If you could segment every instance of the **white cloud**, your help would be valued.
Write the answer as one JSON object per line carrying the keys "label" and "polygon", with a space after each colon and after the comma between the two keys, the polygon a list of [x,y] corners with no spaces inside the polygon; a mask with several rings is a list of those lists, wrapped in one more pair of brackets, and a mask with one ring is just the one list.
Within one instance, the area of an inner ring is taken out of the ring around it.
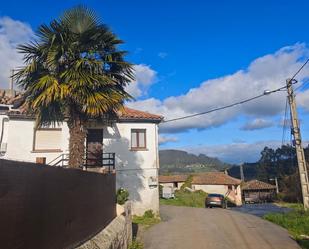
{"label": "white cloud", "polygon": [[[134,102],[129,104],[131,107],[147,111],[164,115],[166,120],[205,111],[210,109],[226,105],[258,95],[269,89],[273,90],[284,85],[287,78],[294,74],[303,63],[302,59],[309,56],[309,49],[303,44],[295,44],[295,45],[283,48],[274,53],[258,58],[251,63],[246,70],[241,70],[229,75],[214,79],[204,81],[197,88],[193,88],[183,95],[170,97],[162,100],[152,98]],[[161,132],[168,133],[182,132],[191,129],[202,129],[219,126],[241,115],[247,116],[251,118],[268,118],[284,111],[286,92],[281,91],[242,105],[202,116],[164,124],[160,127]],[[305,67],[301,73],[296,77],[300,81],[309,76],[309,67]],[[303,98],[303,105],[309,101],[309,91]]]}
{"label": "white cloud", "polygon": [[302,107],[307,111],[309,111],[309,90],[305,90],[304,92],[300,92],[297,96],[296,94],[296,100],[297,104],[300,104],[298,105]]}
{"label": "white cloud", "polygon": [[0,72],[0,88],[8,88],[8,84],[10,80],[9,78],[11,74],[9,70],[22,66],[22,55],[16,50],[16,46],[23,43],[28,42],[34,35],[34,33],[29,25],[20,21],[14,20],[9,17],[0,17],[0,59],[1,63]]}
{"label": "white cloud", "polygon": [[159,52],[158,55],[161,59],[164,59],[169,55],[165,52]]}
{"label": "white cloud", "polygon": [[161,145],[171,142],[177,142],[178,140],[178,138],[174,136],[165,136],[159,135],[159,145]]}
{"label": "white cloud", "polygon": [[133,97],[137,98],[146,95],[149,88],[152,84],[156,82],[156,80],[157,72],[150,67],[149,65],[140,64],[134,66],[135,76],[135,80],[130,83],[126,88],[127,92],[131,94]]}
{"label": "white cloud", "polygon": [[253,120],[248,122],[240,129],[248,131],[262,129],[270,127],[274,125],[274,123],[272,121],[260,118],[257,118]]}

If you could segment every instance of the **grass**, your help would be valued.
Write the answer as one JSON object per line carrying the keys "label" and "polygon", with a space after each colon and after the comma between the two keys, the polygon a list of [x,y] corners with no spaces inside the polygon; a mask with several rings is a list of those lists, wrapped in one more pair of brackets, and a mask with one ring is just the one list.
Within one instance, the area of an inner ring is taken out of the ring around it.
{"label": "grass", "polygon": [[205,199],[207,195],[207,193],[200,191],[191,192],[183,190],[180,190],[175,192],[175,198],[173,199],[160,199],[160,204],[165,205],[184,206],[192,207],[196,207],[203,208],[205,205]]}
{"label": "grass", "polygon": [[128,249],[143,249],[144,247],[143,243],[135,239],[133,239],[131,244],[129,245]]}
{"label": "grass", "polygon": [[153,210],[149,210],[145,212],[143,216],[138,216],[134,215],[133,218],[132,222],[139,225],[140,226],[142,226],[147,229],[148,228],[160,222],[161,220],[160,218],[155,215],[152,211]]}
{"label": "grass", "polygon": [[304,211],[304,210],[301,204],[296,204],[278,203],[277,205],[290,208],[293,210],[287,213],[274,213],[266,214],[264,217],[265,219],[283,227],[286,228],[293,237],[300,245],[302,248],[309,249],[309,240],[305,240],[305,239],[301,237],[301,235],[305,235],[309,236],[309,211]]}

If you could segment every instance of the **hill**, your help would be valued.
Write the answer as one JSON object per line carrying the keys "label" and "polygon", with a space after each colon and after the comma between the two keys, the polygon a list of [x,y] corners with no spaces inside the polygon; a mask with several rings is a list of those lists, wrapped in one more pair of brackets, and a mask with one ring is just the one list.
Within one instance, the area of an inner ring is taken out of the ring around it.
{"label": "hill", "polygon": [[177,150],[159,150],[160,162],[160,174],[175,173],[191,173],[198,172],[219,171],[230,167],[231,165],[224,163],[216,158],[209,157],[203,154],[196,155],[189,153],[185,151]]}

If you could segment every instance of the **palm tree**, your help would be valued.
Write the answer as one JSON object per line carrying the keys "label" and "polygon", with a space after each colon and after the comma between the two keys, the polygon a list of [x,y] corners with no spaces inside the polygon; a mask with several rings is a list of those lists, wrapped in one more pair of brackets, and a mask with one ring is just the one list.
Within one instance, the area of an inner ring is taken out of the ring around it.
{"label": "palm tree", "polygon": [[45,125],[53,125],[66,121],[68,125],[70,134],[69,145],[69,167],[78,167],[82,165],[85,151],[86,124],[89,119],[100,119],[108,114],[112,114],[123,107],[123,103],[132,97],[125,91],[125,87],[133,78],[132,65],[124,60],[126,52],[117,49],[118,45],[124,43],[102,23],[97,15],[91,10],[82,6],[78,6],[64,12],[60,18],[54,20],[48,25],[41,25],[36,33],[37,37],[31,42],[18,47],[19,52],[24,53],[24,66],[13,76],[24,91],[27,107],[36,117],[38,127]]}

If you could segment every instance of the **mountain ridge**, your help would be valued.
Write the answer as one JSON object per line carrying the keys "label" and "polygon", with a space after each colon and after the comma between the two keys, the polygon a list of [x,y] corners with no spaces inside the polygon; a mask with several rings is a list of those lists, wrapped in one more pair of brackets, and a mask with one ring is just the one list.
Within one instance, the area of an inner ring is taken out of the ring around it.
{"label": "mountain ridge", "polygon": [[160,161],[160,174],[187,173],[193,173],[215,171],[221,171],[232,166],[232,165],[225,163],[221,161],[217,158],[210,157],[202,153],[198,155],[193,154],[186,151],[174,149],[168,149],[159,151]]}

